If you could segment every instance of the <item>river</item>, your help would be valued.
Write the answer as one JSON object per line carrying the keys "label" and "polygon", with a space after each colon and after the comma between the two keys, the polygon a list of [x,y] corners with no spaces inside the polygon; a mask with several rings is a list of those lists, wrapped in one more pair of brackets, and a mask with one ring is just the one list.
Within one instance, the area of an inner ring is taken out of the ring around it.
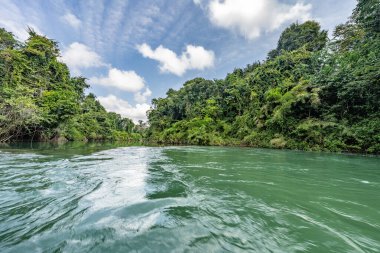
{"label": "river", "polygon": [[355,155],[336,154],[245,148],[203,147],[121,147],[97,144],[52,146],[46,145],[28,147],[20,146],[0,147],[0,252],[380,252],[380,158]]}

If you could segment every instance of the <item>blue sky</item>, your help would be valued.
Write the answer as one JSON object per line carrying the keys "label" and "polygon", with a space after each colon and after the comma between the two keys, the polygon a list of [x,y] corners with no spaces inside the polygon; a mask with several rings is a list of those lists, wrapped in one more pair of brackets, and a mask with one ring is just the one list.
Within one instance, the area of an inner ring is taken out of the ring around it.
{"label": "blue sky", "polygon": [[289,24],[296,21],[302,22],[311,19],[319,21],[323,28],[331,32],[336,25],[346,21],[356,4],[356,0],[191,0],[73,0],[69,1],[59,0],[0,0],[0,26],[12,32],[21,40],[27,39],[26,27],[30,26],[40,33],[59,42],[62,53],[61,61],[67,63],[73,75],[81,75],[87,77],[92,89],[88,91],[94,93],[108,110],[117,112],[134,120],[145,119],[145,113],[149,106],[152,98],[163,97],[169,88],[179,89],[185,81],[195,77],[202,77],[210,79],[222,78],[236,67],[243,67],[252,62],[265,59],[267,52],[275,47],[280,33]]}

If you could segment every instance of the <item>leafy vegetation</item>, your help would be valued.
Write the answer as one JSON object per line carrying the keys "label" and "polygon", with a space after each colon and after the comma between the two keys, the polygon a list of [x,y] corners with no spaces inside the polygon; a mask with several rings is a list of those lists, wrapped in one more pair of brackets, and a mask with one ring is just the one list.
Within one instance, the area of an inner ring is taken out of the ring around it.
{"label": "leafy vegetation", "polygon": [[141,122],[137,127],[132,121],[117,114],[106,112],[94,95],[83,93],[88,86],[84,77],[71,77],[66,65],[58,61],[59,51],[56,42],[29,30],[29,39],[24,43],[17,41],[12,34],[0,28],[0,142],[30,139],[35,140],[122,140],[139,141],[143,136],[149,141],[166,144],[222,145],[242,145],[262,147],[376,153],[380,153],[380,0],[359,0],[349,21],[334,28],[332,40],[328,40],[327,34],[316,21],[292,24],[284,30],[280,37],[276,48],[269,52],[266,61],[253,63],[242,69],[236,69],[222,80],[208,80],[198,78],[188,81],[178,90],[169,89],[165,98],[152,99],[152,109],[148,112],[149,128]]}
{"label": "leafy vegetation", "polygon": [[59,50],[56,42],[29,30],[29,39],[24,43],[17,41],[12,34],[0,28],[0,142],[22,140],[26,139],[43,141],[52,140],[120,140],[139,141],[141,137],[131,120],[114,113],[108,113],[92,94],[85,95],[84,90],[89,87],[84,77],[71,77],[67,66],[58,60]]}
{"label": "leafy vegetation", "polygon": [[318,22],[310,21],[301,24],[295,23],[285,30],[280,37],[277,48],[269,52],[267,60],[249,65],[244,69],[236,69],[222,80],[208,80],[196,78],[187,82],[177,91],[170,89],[164,98],[153,99],[152,108],[148,114],[150,127],[146,137],[158,143],[175,144],[219,145],[246,145],[251,146],[296,149],[380,153],[380,4],[378,0],[359,0],[352,17],[347,23],[337,26],[333,34],[333,39],[328,42],[327,31],[322,31]]}

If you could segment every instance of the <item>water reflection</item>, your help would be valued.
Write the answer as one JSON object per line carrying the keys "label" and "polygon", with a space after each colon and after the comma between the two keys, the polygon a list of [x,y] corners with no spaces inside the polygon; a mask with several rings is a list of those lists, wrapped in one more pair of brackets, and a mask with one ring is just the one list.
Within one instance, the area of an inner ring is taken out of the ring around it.
{"label": "water reflection", "polygon": [[35,154],[44,155],[53,155],[57,157],[64,157],[68,158],[73,156],[84,155],[90,155],[96,152],[123,147],[130,146],[132,147],[136,145],[131,144],[127,144],[123,142],[68,142],[64,143],[44,142],[20,142],[16,143],[0,143],[0,152],[19,153],[30,154],[31,152]]}

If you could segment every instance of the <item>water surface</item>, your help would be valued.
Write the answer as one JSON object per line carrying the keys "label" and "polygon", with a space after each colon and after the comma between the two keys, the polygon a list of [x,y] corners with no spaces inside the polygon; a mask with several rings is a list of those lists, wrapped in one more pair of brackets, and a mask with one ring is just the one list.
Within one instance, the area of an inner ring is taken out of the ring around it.
{"label": "water surface", "polygon": [[55,147],[45,146],[28,148],[22,147],[3,147],[0,152],[0,252],[245,252],[380,252],[380,158],[349,155],[241,148],[197,147],[114,147],[110,145],[88,144],[87,145]]}

